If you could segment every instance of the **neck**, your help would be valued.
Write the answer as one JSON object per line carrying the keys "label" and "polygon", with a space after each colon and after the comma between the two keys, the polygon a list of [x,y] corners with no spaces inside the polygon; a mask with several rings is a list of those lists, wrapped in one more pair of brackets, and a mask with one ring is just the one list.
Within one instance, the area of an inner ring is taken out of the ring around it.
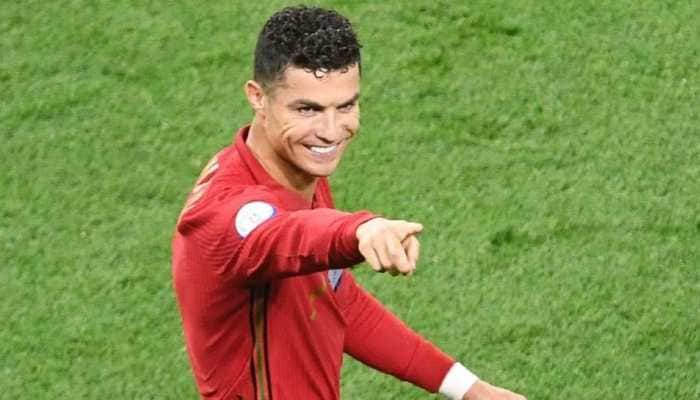
{"label": "neck", "polygon": [[267,136],[264,127],[254,119],[250,127],[246,143],[255,157],[261,164],[267,173],[280,184],[286,188],[298,194],[306,200],[311,201],[319,178],[309,176],[298,168],[279,156],[270,145],[266,138]]}

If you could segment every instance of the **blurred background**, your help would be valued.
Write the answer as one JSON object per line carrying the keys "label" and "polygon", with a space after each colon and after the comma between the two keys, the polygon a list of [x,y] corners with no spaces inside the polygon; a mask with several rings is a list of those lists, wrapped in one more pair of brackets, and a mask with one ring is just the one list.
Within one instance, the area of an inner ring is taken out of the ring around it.
{"label": "blurred background", "polygon": [[[700,399],[700,183],[700,3],[692,1],[446,1],[355,1],[319,1],[353,20],[363,44],[362,130],[332,181],[337,205],[344,210],[369,209],[389,217],[417,220],[425,225],[419,272],[406,280],[357,268],[358,279],[411,326],[487,380],[539,399],[585,398]],[[10,399],[196,399],[171,283],[170,241],[177,215],[202,166],[253,116],[243,98],[242,86],[251,76],[254,41],[266,18],[288,2],[100,1],[2,2],[0,17],[0,349],[0,397]],[[344,399],[438,398],[346,359],[341,378]]]}

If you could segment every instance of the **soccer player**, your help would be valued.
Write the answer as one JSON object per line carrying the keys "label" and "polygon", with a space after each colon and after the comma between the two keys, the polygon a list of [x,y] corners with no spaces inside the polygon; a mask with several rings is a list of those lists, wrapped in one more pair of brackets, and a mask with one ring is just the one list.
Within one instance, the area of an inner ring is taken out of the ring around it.
{"label": "soccer player", "polygon": [[440,392],[452,399],[512,400],[525,398],[485,382],[402,323],[356,282],[349,268],[365,260],[375,271],[411,275],[418,262],[420,223],[381,218],[369,212],[349,213],[335,210],[327,177],[332,174],[359,128],[360,46],[348,20],[334,11],[302,6],[287,8],[273,15],[261,30],[255,51],[254,78],[245,84],[245,93],[255,114],[251,123],[238,130],[233,144],[217,153],[203,170],[179,218],[173,241],[173,276],[190,362],[202,399],[339,399],[342,356],[345,352],[369,366],[433,392]]}

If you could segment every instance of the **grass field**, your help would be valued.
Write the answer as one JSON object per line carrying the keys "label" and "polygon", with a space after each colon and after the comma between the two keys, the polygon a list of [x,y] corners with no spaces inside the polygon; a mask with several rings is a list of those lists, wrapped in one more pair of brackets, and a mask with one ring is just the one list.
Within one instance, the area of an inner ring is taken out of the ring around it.
{"label": "grass field", "polygon": [[[530,399],[700,399],[700,48],[699,1],[468,1],[419,0],[412,2],[321,2],[339,8],[356,23],[363,45],[363,130],[333,180],[336,200],[344,210],[369,209],[393,217],[419,220],[426,226],[418,274],[407,280],[358,269],[357,277],[404,320],[487,380],[527,394]],[[199,2],[115,1],[3,2],[0,13],[0,321],[0,399],[196,399],[170,280],[170,238],[177,214],[201,167],[251,116],[240,89],[249,76],[255,36],[268,15],[285,3],[229,1]],[[423,399],[431,395],[346,360],[341,389],[346,399]]]}

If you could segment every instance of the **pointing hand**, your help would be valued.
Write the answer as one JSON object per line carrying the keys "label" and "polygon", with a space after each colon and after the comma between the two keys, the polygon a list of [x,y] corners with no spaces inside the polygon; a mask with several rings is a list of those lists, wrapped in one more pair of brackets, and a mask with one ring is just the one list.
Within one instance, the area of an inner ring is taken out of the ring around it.
{"label": "pointing hand", "polygon": [[378,272],[388,272],[394,275],[402,274],[409,275],[414,272],[419,256],[420,244],[416,236],[423,230],[422,224],[400,220],[390,220],[382,218],[374,218],[360,225],[355,232],[359,242],[359,250],[371,267]]}

